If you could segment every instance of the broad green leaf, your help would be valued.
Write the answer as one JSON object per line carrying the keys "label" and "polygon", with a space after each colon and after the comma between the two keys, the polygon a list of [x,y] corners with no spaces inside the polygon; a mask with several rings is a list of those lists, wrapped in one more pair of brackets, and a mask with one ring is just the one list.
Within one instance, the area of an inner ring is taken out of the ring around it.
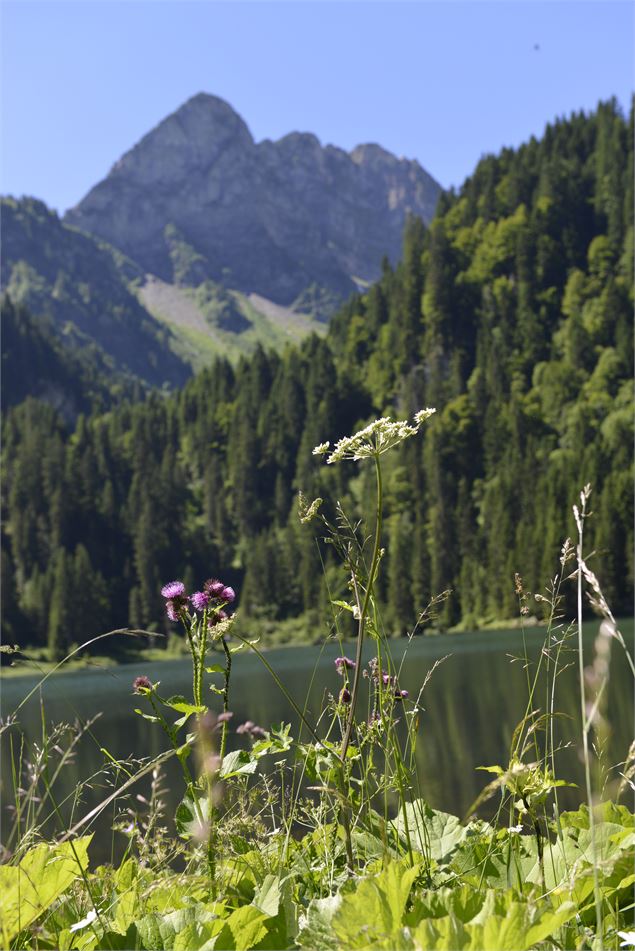
{"label": "broad green leaf", "polygon": [[207,792],[197,789],[188,791],[177,808],[175,815],[175,824],[179,835],[184,838],[198,837],[202,827],[207,823],[210,817],[210,804]]}
{"label": "broad green leaf", "polygon": [[251,951],[265,936],[267,932],[267,917],[263,912],[251,905],[244,905],[233,912],[225,921],[216,941],[216,947],[225,951]]}
{"label": "broad green leaf", "polygon": [[235,750],[226,755],[223,760],[219,773],[219,776],[224,779],[241,774],[250,774],[256,771],[257,765],[257,759],[251,755],[249,751],[245,750]]}
{"label": "broad green leaf", "polygon": [[480,925],[466,925],[466,929],[477,941],[476,947],[486,951],[525,951],[530,947],[527,936],[530,914],[527,904],[513,903],[504,917],[495,915],[490,916]]}
{"label": "broad green leaf", "polygon": [[[422,922],[412,931],[415,951],[463,951],[463,949],[473,948],[471,933],[467,931],[461,922],[454,915],[449,915],[442,918],[429,919]],[[484,947],[478,951],[485,951]]]}
{"label": "broad green leaf", "polygon": [[207,708],[205,705],[197,705],[190,703],[181,695],[174,695],[163,702],[172,709],[180,713],[190,715],[196,713],[202,713],[206,712]]}
{"label": "broad green leaf", "polygon": [[434,859],[440,863],[447,863],[458,846],[475,827],[463,827],[456,816],[432,809],[424,800],[420,799],[406,804],[405,810],[406,816],[401,810],[393,825],[404,842],[406,837],[406,824],[409,832],[412,845],[426,856]]}
{"label": "broad green leaf", "polygon": [[337,894],[327,898],[311,900],[306,913],[300,921],[301,929],[297,939],[298,947],[311,951],[337,951],[339,944],[332,927],[332,920],[341,903],[341,895]]}
{"label": "broad green leaf", "polygon": [[0,865],[0,917],[4,947],[8,946],[13,937],[39,917],[88,866],[87,848],[93,836],[88,836],[55,846],[40,844],[28,851],[17,866]]}
{"label": "broad green leaf", "polygon": [[339,908],[332,920],[332,928],[342,945],[347,948],[385,947],[396,948],[399,944],[406,903],[413,883],[420,871],[420,865],[410,869],[396,862],[390,862],[379,875],[362,880],[354,892],[344,894]]}
{"label": "broad green leaf", "polygon": [[263,880],[256,890],[253,901],[253,905],[269,917],[273,917],[277,915],[280,903],[280,880],[279,876],[268,874]]}
{"label": "broad green leaf", "polygon": [[556,909],[546,911],[535,924],[530,927],[526,936],[526,947],[529,948],[553,935],[563,924],[575,917],[578,911],[578,906],[572,902],[566,902]]}
{"label": "broad green leaf", "polygon": [[166,951],[208,951],[214,947],[214,938],[222,929],[223,921],[201,903],[187,908],[179,909],[171,913],[162,915],[154,913],[145,916],[136,923],[137,929],[141,942],[141,948],[147,951],[155,951],[159,949]]}

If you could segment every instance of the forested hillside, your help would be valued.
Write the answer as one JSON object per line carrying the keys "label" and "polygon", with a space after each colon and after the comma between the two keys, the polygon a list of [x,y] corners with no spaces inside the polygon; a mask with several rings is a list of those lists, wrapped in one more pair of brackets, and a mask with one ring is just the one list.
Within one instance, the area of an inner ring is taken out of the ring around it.
{"label": "forested hillside", "polygon": [[[298,523],[296,492],[322,496],[331,515],[337,499],[363,514],[372,490],[353,463],[324,467],[310,452],[323,440],[335,440],[375,415],[405,416],[424,406],[438,407],[420,439],[407,441],[387,466],[384,623],[389,632],[405,633],[431,595],[452,587],[441,620],[444,625],[490,621],[515,614],[514,571],[522,572],[527,588],[539,592],[556,571],[561,542],[571,530],[570,507],[583,483],[592,482],[595,515],[589,522],[589,547],[597,550],[592,563],[616,612],[632,611],[633,235],[633,112],[626,122],[615,103],[606,103],[591,115],[578,114],[547,127],[543,139],[483,160],[458,193],[445,195],[429,230],[413,218],[405,230],[402,262],[393,270],[386,261],[382,278],[366,295],[352,298],[333,321],[326,339],[311,338],[281,354],[257,352],[234,367],[220,360],[171,397],[159,395],[78,421],[72,432],[52,408],[30,399],[8,412],[5,420],[3,574],[6,639],[50,644],[54,652],[96,633],[128,624],[146,627],[161,621],[160,583],[177,576],[187,581],[217,573],[240,592],[240,611],[248,617],[278,620],[313,611],[324,583],[322,558],[333,598],[345,590],[346,579],[332,569],[329,549],[316,547],[311,527]],[[314,614],[316,639],[324,632]]]}
{"label": "forested hillside", "polygon": [[143,278],[143,272],[120,252],[87,234],[65,224],[43,202],[30,198],[21,199],[3,198],[0,203],[2,222],[2,252],[1,271],[2,287],[13,303],[25,308],[39,320],[43,319],[65,347],[79,355],[80,360],[96,361],[116,376],[129,376],[154,386],[181,386],[191,374],[190,367],[174,352],[174,338],[170,330],[151,315],[140,303],[130,284]]}

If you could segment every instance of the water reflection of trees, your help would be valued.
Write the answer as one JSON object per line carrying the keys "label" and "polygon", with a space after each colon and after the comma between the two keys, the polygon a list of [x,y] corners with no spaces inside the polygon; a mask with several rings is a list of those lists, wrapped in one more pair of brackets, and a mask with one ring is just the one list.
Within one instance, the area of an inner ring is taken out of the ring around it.
{"label": "water reflection of trees", "polygon": [[[450,651],[455,651],[434,673],[423,695],[418,734],[416,794],[426,797],[433,806],[462,816],[490,778],[475,767],[507,762],[513,730],[525,712],[527,694],[526,675],[520,662],[511,663],[507,653],[520,653],[519,635],[482,634],[469,638],[418,640],[413,643],[399,681],[414,699],[435,659]],[[116,774],[113,766],[103,775],[105,747],[114,758],[153,757],[167,747],[163,733],[133,713],[141,698],[130,695],[131,676],[123,667],[113,672],[79,673],[48,683],[43,696],[47,722],[84,720],[99,710],[102,714],[82,741],[78,755],[64,769],[54,789],[60,802],[80,789],[80,802],[71,797],[60,807],[63,821],[76,821],[112,792],[108,782]],[[255,657],[236,656],[233,689],[234,727],[248,718],[262,725],[291,720],[297,737],[298,722],[281,693]],[[332,663],[337,651],[332,644],[321,657],[311,648],[290,648],[271,657],[282,680],[300,705],[306,698],[307,716],[315,720],[327,690],[336,693],[340,684]],[[575,665],[559,676],[555,708],[565,716],[556,719],[556,742],[573,746],[557,754],[556,766],[559,777],[582,784],[582,769],[579,759],[579,696]],[[606,761],[612,765],[623,759],[632,737],[633,689],[618,644],[614,645],[607,699],[607,718],[612,730]],[[188,691],[188,665],[180,662],[143,668],[153,680],[161,680],[161,691],[166,694]],[[119,853],[125,842],[109,831],[114,813],[110,808],[97,825],[99,860],[109,859],[112,844]],[[41,738],[40,706],[36,699],[21,711],[21,724],[30,743]],[[173,762],[166,765],[167,814],[172,814],[182,792],[182,777]],[[137,793],[147,796],[151,783],[148,775],[115,805],[119,810],[135,803]],[[10,803],[9,743],[4,744],[2,756],[3,805]],[[24,695],[24,688],[6,681],[3,699],[3,716],[11,711],[12,696]],[[571,807],[583,798],[581,790],[562,789],[559,794],[560,803]],[[545,710],[545,678],[540,682],[534,706]],[[533,636],[531,657],[535,663],[541,641]],[[231,734],[234,747],[245,742],[244,738]],[[392,650],[398,658],[404,642],[397,642]],[[100,774],[87,784],[86,777]],[[307,698],[307,684],[313,679]],[[592,639],[587,646],[591,657]]]}

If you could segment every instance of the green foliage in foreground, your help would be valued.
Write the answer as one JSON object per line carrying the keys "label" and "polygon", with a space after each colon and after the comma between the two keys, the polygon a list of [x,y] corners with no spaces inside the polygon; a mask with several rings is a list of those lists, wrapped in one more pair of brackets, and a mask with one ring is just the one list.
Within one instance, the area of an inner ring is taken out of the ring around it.
{"label": "green foliage in foreground", "polygon": [[[544,842],[544,885],[535,836],[512,829],[497,829],[479,819],[462,826],[456,817],[433,810],[421,800],[410,803],[410,818],[419,817],[413,833],[426,848],[414,851],[412,862],[404,857],[405,843],[399,823],[393,823],[388,843],[380,841],[369,828],[356,832],[361,863],[354,875],[348,874],[342,831],[327,826],[289,843],[282,832],[269,837],[255,850],[236,851],[218,867],[224,885],[222,900],[212,900],[208,879],[191,866],[180,872],[129,857],[117,868],[102,866],[90,871],[85,857],[90,836],[57,846],[40,844],[25,854],[18,866],[1,866],[3,947],[78,949],[167,949],[185,951],[301,948],[309,951],[365,949],[500,951],[594,947],[593,854],[587,807],[561,814],[559,825]],[[596,858],[605,913],[603,947],[618,948],[622,942],[617,932],[633,928],[635,816],[623,806],[604,801],[596,810]]]}
{"label": "green foliage in foreground", "polygon": [[[380,624],[377,597],[382,560],[383,458],[422,434],[435,409],[418,410],[411,422],[381,418],[331,448],[324,442],[312,451],[330,463],[359,463],[375,470],[376,490],[371,554],[365,527],[352,523],[341,506],[334,524],[321,511],[322,499],[301,500],[301,522],[316,521],[325,531],[349,578],[347,600],[331,599],[331,605],[354,619],[357,629],[355,660],[340,654],[333,663],[343,685],[337,697],[327,693],[315,722],[290,697],[288,689],[256,645],[238,633],[231,612],[235,589],[214,577],[190,595],[183,581],[171,581],[161,587],[167,618],[183,627],[192,660],[192,696],[164,696],[146,674],[132,682],[141,706],[134,712],[166,738],[169,749],[131,771],[105,751],[112,793],[54,842],[41,841],[49,799],[57,820],[63,817],[52,792],[57,774],[74,752],[80,730],[64,745],[62,724],[47,734],[44,713],[42,747],[33,744],[36,762],[26,759],[24,736],[12,764],[15,799],[14,820],[4,850],[16,849],[0,872],[3,943],[13,949],[232,949],[305,949],[309,951],[360,949],[507,951],[616,948],[633,923],[635,816],[625,807],[610,801],[568,813],[560,810],[556,791],[569,783],[555,777],[554,696],[562,669],[561,648],[573,629],[562,625],[563,583],[575,558],[579,608],[577,620],[581,726],[587,803],[594,802],[590,753],[606,740],[605,708],[611,640],[619,642],[635,675],[635,666],[597,580],[583,556],[590,486],[585,486],[574,509],[579,544],[565,543],[549,600],[550,622],[541,654],[533,669],[526,654],[527,708],[512,737],[507,765],[483,767],[493,777],[471,808],[500,793],[495,819],[467,821],[433,809],[419,795],[415,753],[424,682],[415,700],[401,686]],[[300,718],[301,742],[284,723],[266,730],[247,720],[237,731],[249,736],[250,747],[227,751],[233,655],[244,647],[256,653]],[[115,818],[113,829],[128,836],[123,862],[90,870],[85,857],[90,837],[75,838],[115,801],[125,802],[133,786],[152,770],[152,787],[146,815],[129,807]],[[180,768],[185,794],[174,815],[175,834],[164,825],[160,769],[172,757]],[[585,590],[603,618],[590,667],[584,668],[581,601]],[[622,766],[617,799],[635,776],[635,743]],[[544,657],[548,667],[547,710],[537,708],[537,682]],[[0,732],[9,734],[12,752],[21,702]],[[362,665],[364,640],[373,642],[373,657]],[[519,575],[515,585],[521,607],[528,599]],[[274,761],[275,776],[259,771],[264,758]],[[214,645],[222,648],[221,663],[209,664]],[[369,706],[358,702],[361,691],[368,694]],[[54,752],[60,759],[55,769],[48,759]],[[81,799],[81,784],[73,795],[75,806]],[[207,679],[222,674],[222,687]]]}

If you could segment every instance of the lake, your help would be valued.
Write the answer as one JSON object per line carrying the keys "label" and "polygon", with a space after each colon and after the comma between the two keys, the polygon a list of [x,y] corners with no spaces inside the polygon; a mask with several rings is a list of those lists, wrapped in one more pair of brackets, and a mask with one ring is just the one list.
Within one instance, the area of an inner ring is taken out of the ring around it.
{"label": "lake", "polygon": [[[527,676],[523,663],[511,659],[524,653],[520,630],[481,632],[390,641],[394,663],[399,666],[407,649],[398,683],[415,698],[434,663],[449,654],[433,674],[422,695],[417,748],[417,791],[436,807],[462,816],[489,780],[488,774],[476,770],[477,766],[507,763],[513,729],[526,712]],[[76,822],[110,792],[100,771],[104,763],[103,747],[115,758],[150,757],[168,748],[163,731],[133,713],[146,702],[132,693],[132,681],[139,673],[161,683],[160,694],[188,693],[191,687],[190,662],[182,659],[60,673],[51,677],[19,712],[19,723],[29,745],[41,741],[42,723],[73,722],[100,714],[81,742],[73,762],[65,766],[54,787],[59,803],[95,773],[91,788],[85,788],[71,818]],[[232,682],[230,749],[245,743],[234,731],[247,718],[265,727],[283,721],[293,723],[293,736],[298,736],[298,719],[268,672],[254,654],[235,654]],[[326,691],[337,692],[342,684],[333,667],[340,650],[334,641],[322,648],[302,646],[267,651],[267,659],[298,704],[306,707],[307,720],[315,723]],[[574,636],[564,662],[572,665],[558,680],[556,707],[564,716],[557,719],[557,738],[572,746],[558,753],[557,776],[584,785],[578,749],[580,742],[576,639]],[[613,641],[606,711],[611,732],[605,763],[611,766],[623,760],[633,736],[633,683],[620,645]],[[1,678],[0,711],[5,719],[40,678],[27,675]],[[5,733],[2,751],[2,837],[5,842],[11,821],[6,808],[13,801],[10,742]],[[96,826],[96,847],[102,861],[119,848],[109,831],[112,811]],[[166,769],[169,805],[172,812],[183,790],[180,775],[171,762]],[[543,628],[525,633],[531,662],[535,664],[546,636]],[[597,622],[585,627],[585,664],[591,663]],[[562,790],[559,798],[571,807],[584,798],[582,789]],[[148,776],[131,789],[129,803],[134,806],[136,794],[148,796],[150,781]],[[621,625],[628,645],[633,641],[633,620]],[[544,680],[533,705],[545,710]],[[210,693],[210,707],[221,711],[220,698]],[[16,753],[18,732],[15,727],[9,731]],[[346,653],[354,654],[354,644],[347,644]],[[33,758],[33,749],[27,749],[26,758]]]}

